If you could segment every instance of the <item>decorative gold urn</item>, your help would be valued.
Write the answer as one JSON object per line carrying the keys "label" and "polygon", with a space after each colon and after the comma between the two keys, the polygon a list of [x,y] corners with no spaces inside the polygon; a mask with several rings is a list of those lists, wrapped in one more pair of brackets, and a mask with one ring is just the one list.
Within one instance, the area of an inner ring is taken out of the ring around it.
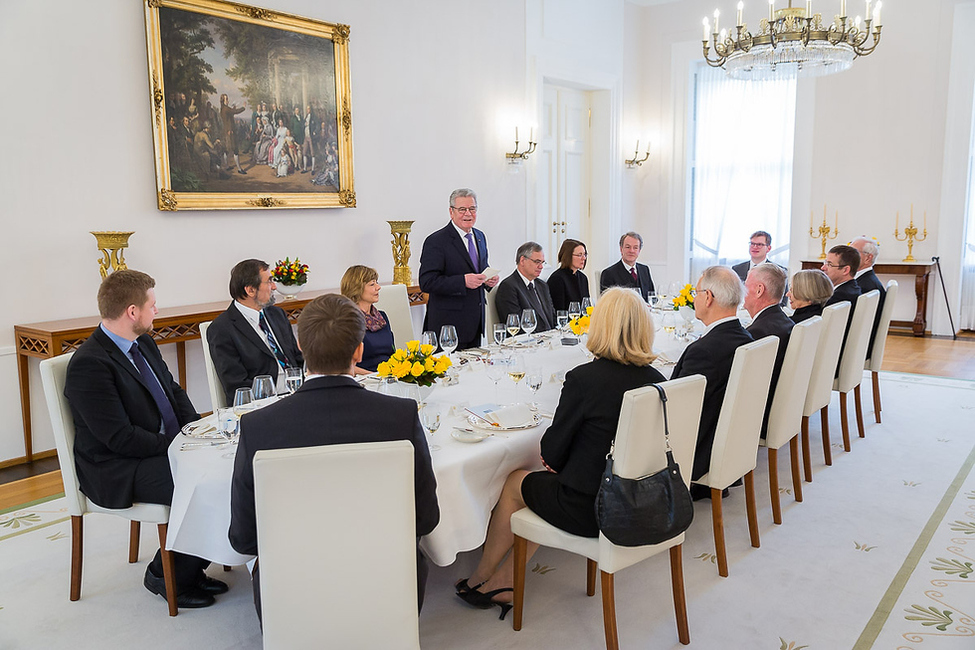
{"label": "decorative gold urn", "polygon": [[388,221],[393,237],[391,241],[394,264],[393,279],[393,284],[401,284],[409,286],[412,284],[409,262],[411,254],[409,240],[413,220],[403,220],[399,221]]}
{"label": "decorative gold urn", "polygon": [[95,237],[97,246],[104,256],[98,261],[100,273],[103,279],[110,273],[122,269],[127,269],[123,253],[123,249],[128,247],[128,239],[135,231],[90,231]]}

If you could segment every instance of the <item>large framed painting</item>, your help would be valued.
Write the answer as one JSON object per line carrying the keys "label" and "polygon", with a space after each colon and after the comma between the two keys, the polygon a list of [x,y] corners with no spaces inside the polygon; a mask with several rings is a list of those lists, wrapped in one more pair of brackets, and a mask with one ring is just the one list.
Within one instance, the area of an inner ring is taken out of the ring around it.
{"label": "large framed painting", "polygon": [[157,198],[159,210],[356,207],[353,179],[351,92],[348,53],[349,27],[219,0],[144,0],[145,7]]}

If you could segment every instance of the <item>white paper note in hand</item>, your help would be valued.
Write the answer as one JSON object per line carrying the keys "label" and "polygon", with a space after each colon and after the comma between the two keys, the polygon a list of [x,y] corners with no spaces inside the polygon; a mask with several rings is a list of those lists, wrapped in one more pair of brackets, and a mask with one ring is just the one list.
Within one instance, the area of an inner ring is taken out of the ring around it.
{"label": "white paper note in hand", "polygon": [[482,274],[485,275],[486,279],[490,279],[491,278],[499,275],[500,271],[491,267],[488,267],[482,271]]}

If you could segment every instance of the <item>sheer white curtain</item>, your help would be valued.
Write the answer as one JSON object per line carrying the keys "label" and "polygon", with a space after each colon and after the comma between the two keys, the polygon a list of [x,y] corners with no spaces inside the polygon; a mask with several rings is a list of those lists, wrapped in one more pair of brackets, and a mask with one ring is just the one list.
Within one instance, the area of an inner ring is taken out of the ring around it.
{"label": "sheer white curtain", "polygon": [[692,247],[691,282],[709,265],[736,263],[748,258],[748,237],[755,230],[767,230],[773,237],[772,259],[784,265],[788,262],[791,215],[792,176],[796,91],[795,76],[766,80],[744,81],[731,79],[721,68],[710,68],[702,63],[695,73],[691,199]]}
{"label": "sheer white curtain", "polygon": [[962,265],[961,304],[959,329],[975,330],[975,139],[973,139],[969,165],[969,182],[967,206],[967,220],[965,246]]}

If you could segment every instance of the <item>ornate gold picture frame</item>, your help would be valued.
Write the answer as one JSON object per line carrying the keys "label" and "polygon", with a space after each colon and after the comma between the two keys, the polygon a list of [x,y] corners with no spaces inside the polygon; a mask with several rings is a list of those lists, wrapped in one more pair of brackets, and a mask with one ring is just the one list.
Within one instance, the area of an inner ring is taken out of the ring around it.
{"label": "ornate gold picture frame", "polygon": [[219,0],[144,0],[158,208],[164,210],[354,207],[351,97],[348,52],[349,27]]}

